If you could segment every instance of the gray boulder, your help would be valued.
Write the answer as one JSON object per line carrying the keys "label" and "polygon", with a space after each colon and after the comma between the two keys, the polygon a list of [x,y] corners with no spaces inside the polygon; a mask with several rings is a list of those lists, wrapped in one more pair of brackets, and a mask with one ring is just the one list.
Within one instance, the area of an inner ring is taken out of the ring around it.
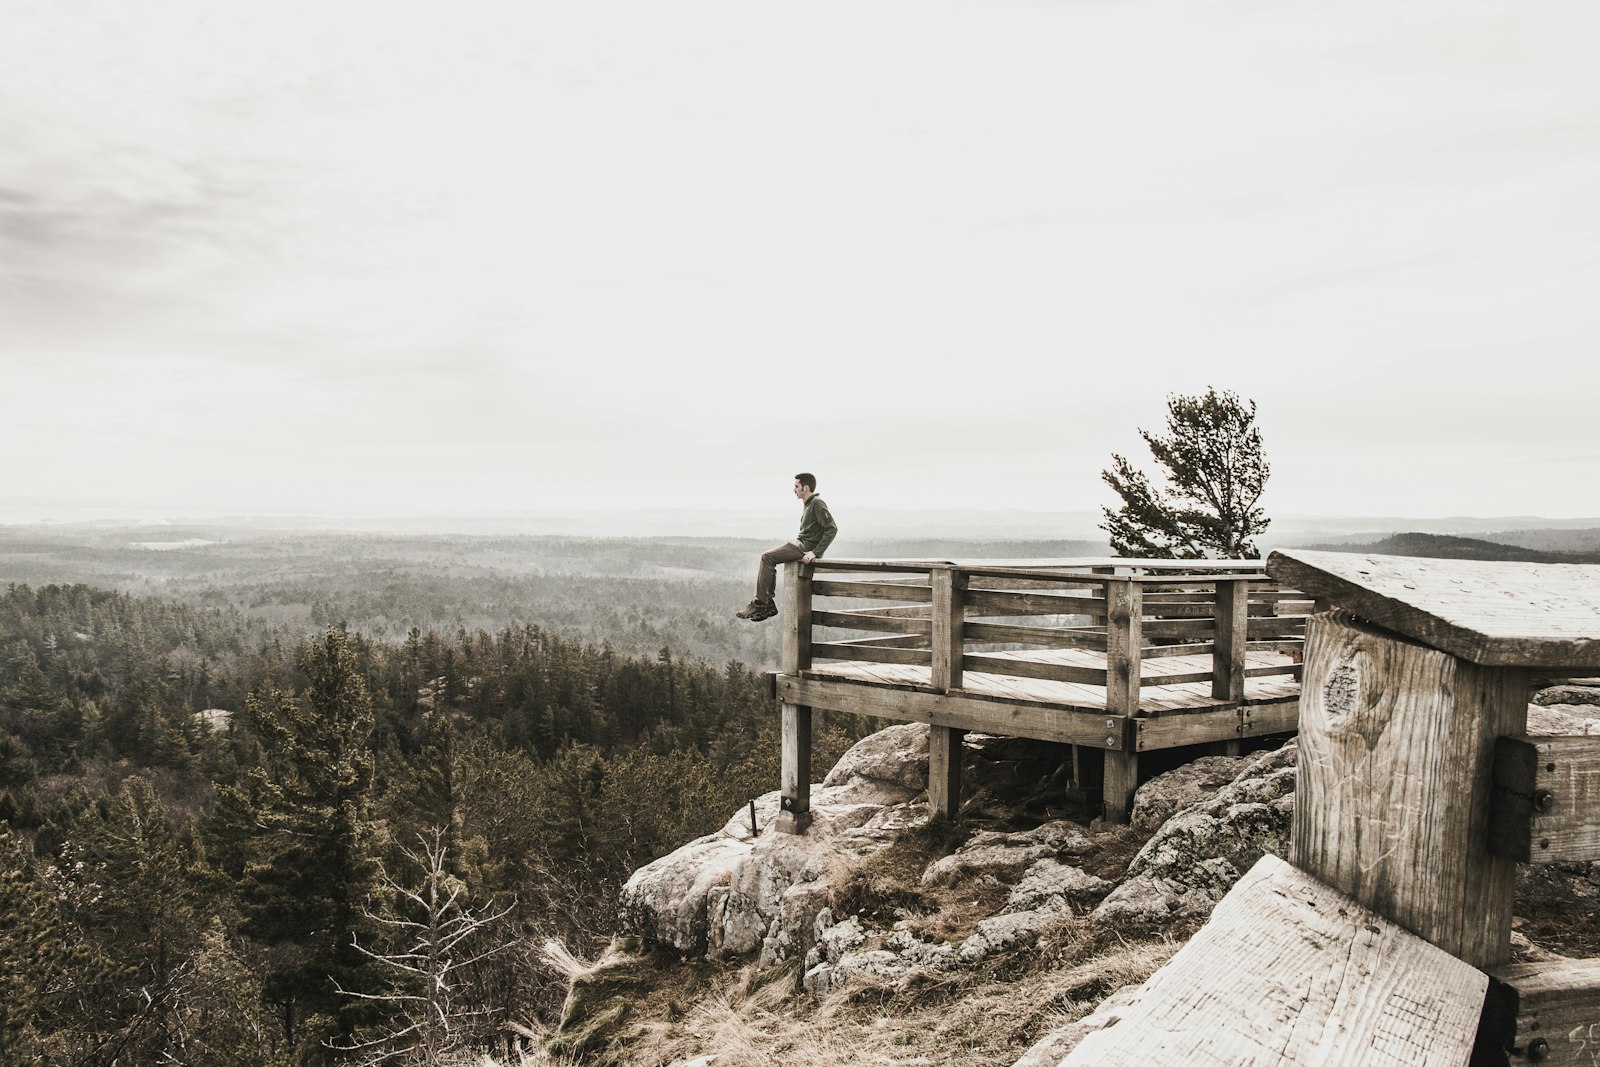
{"label": "gray boulder", "polygon": [[927,819],[926,805],[912,800],[926,788],[926,726],[907,723],[878,732],[854,746],[812,794],[813,825],[803,836],[781,833],[771,826],[780,809],[777,791],[756,799],[756,820],[762,831],[752,834],[748,811],[737,812],[720,831],[692,842],[634,872],[620,893],[623,928],[684,953],[719,958],[761,952],[767,964],[806,954],[817,914],[827,901],[828,887],[861,859],[887,846],[901,829]]}
{"label": "gray boulder", "polygon": [[1251,761],[1231,784],[1167,820],[1135,857],[1123,882],[1106,897],[1092,913],[1096,921],[1160,922],[1173,917],[1206,916],[1239,878],[1266,852],[1286,857],[1292,820],[1297,745],[1292,741]]}
{"label": "gray boulder", "polygon": [[1233,781],[1250,760],[1244,757],[1230,756],[1205,756],[1156,776],[1139,788],[1135,796],[1130,822],[1134,828],[1146,833],[1153,832],[1175,813],[1215,794],[1219,789]]}
{"label": "gray boulder", "polygon": [[951,885],[968,878],[989,877],[1002,880],[1014,880],[1039,860],[1084,853],[1094,846],[1082,827],[1065,820],[1054,820],[1029,831],[1014,833],[983,831],[976,833],[955,852],[936,861],[924,871],[920,881],[927,886]]}

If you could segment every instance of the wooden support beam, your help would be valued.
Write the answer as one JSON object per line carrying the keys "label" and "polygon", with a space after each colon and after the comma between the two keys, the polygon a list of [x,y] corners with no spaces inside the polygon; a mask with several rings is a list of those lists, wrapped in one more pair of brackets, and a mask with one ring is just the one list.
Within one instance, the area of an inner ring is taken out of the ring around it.
{"label": "wooden support beam", "polygon": [[1064,1067],[1467,1067],[1488,980],[1485,975],[1269,854],[1261,859],[1215,908],[1208,923],[1136,992],[1110,1025],[1088,1034],[1060,1064]]}
{"label": "wooden support beam", "polygon": [[1243,700],[1248,632],[1249,587],[1247,582],[1222,582],[1216,587],[1214,648],[1212,654],[1212,696],[1237,703]]}
{"label": "wooden support beam", "polygon": [[964,625],[963,603],[965,576],[949,567],[938,567],[931,573],[932,602],[931,621],[931,667],[933,688],[943,693],[961,688],[963,671]]}
{"label": "wooden support beam", "polygon": [[1125,578],[1109,578],[1107,582],[1108,626],[1106,710],[1112,715],[1136,716],[1139,710],[1142,633],[1142,590],[1139,585]]}
{"label": "wooden support beam", "polygon": [[1488,828],[1496,739],[1526,731],[1526,674],[1520,670],[1485,668],[1332,613],[1313,617],[1308,627],[1307,662],[1300,700],[1300,736],[1291,859],[1299,868],[1475,966],[1494,966],[1508,960],[1515,863],[1490,852]]}
{"label": "wooden support beam", "polygon": [[1492,849],[1498,854],[1524,863],[1585,862],[1600,859],[1600,736],[1545,737],[1500,737],[1495,750],[1494,774],[1495,784],[1490,832]]}
{"label": "wooden support beam", "polygon": [[1592,1066],[1600,1055],[1600,959],[1576,959],[1550,962],[1510,964],[1488,970],[1491,982],[1484,1009],[1480,1040],[1503,1057],[1497,1062]]}
{"label": "wooden support beam", "polygon": [[1103,784],[1104,818],[1107,823],[1122,825],[1128,824],[1135,793],[1138,785],[1138,767],[1139,757],[1136,750],[1107,750],[1105,754]]}
{"label": "wooden support beam", "polygon": [[812,707],[784,702],[781,706],[781,784],[780,811],[775,824],[779,831],[802,835],[811,823],[810,792],[812,741]]}
{"label": "wooden support beam", "polygon": [[812,606],[813,584],[809,565],[794,562],[784,564],[782,579],[782,617],[784,621],[784,633],[779,665],[783,673],[791,674],[810,667],[812,660]]}
{"label": "wooden support beam", "polygon": [[963,730],[939,725],[929,725],[929,769],[928,792],[930,808],[933,818],[950,821],[958,816],[960,804],[960,786]]}
{"label": "wooden support beam", "polygon": [[905,687],[878,686],[823,678],[785,677],[778,678],[779,699],[799,704],[900,721],[922,722],[1002,735],[1085,745],[1099,749],[1117,749],[1127,743],[1122,719],[1099,712],[1088,712],[1051,705],[934,693]]}

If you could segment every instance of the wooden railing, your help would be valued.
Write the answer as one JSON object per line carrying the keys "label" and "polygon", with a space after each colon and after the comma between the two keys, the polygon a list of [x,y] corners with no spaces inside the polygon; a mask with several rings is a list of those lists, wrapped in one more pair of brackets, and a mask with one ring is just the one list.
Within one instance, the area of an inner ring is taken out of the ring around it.
{"label": "wooden railing", "polygon": [[[928,667],[932,686],[945,691],[960,689],[968,672],[1105,687],[1105,710],[1121,715],[1137,715],[1143,689],[1209,681],[1215,699],[1240,701],[1246,677],[1298,675],[1309,598],[1271,582],[1257,561],[1094,560],[948,562],[819,560],[807,567],[791,568],[787,576],[788,629],[784,670],[805,670],[821,659]],[[1260,650],[1286,653],[1294,662],[1250,668],[1246,653]],[[1209,654],[1209,668],[1194,671],[1152,661]],[[1058,650],[1082,650],[1096,655],[1080,657],[1040,654]],[[852,632],[822,639],[817,630]]]}

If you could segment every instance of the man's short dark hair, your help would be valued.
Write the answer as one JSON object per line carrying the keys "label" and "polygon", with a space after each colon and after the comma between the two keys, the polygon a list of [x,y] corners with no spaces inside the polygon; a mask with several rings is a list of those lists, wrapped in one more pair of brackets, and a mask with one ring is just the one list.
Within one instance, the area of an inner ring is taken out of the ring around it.
{"label": "man's short dark hair", "polygon": [[815,492],[816,488],[816,479],[813,474],[806,472],[802,472],[795,475],[794,479],[809,490]]}

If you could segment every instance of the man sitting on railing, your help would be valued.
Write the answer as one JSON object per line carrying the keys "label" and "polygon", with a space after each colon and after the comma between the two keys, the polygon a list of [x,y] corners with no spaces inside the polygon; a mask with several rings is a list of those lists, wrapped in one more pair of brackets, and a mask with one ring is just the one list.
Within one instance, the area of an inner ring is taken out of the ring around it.
{"label": "man sitting on railing", "polygon": [[776,586],[776,569],[779,564],[797,561],[809,563],[822,556],[837,534],[837,526],[827,506],[816,492],[816,480],[814,474],[803,472],[794,476],[793,493],[804,505],[799,533],[795,539],[763,554],[759,565],[754,598],[746,608],[736,613],[737,617],[759,622],[778,615],[774,597]]}

